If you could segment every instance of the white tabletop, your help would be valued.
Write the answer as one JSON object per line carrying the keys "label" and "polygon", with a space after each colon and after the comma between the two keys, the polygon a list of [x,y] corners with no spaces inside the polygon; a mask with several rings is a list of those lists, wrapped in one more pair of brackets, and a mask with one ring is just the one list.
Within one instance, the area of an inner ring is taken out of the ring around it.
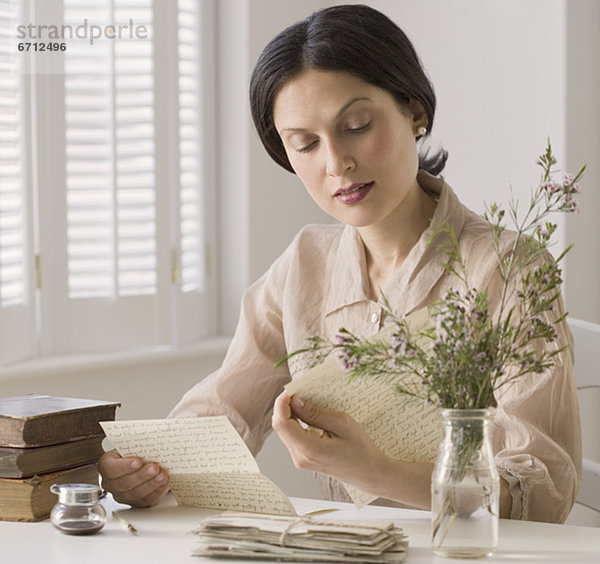
{"label": "white tabletop", "polygon": [[[63,534],[54,528],[49,520],[35,523],[0,522],[0,562],[19,564],[65,564],[76,563],[97,564],[170,563],[229,562],[239,564],[239,560],[215,560],[190,556],[195,543],[195,536],[189,533],[202,518],[215,512],[201,509],[177,506],[170,495],[157,506],[149,509],[132,509],[108,499],[102,500],[110,518],[102,531],[92,536],[72,536]],[[484,562],[525,563],[600,563],[600,529],[596,528],[500,520],[499,551]],[[338,509],[331,517],[362,519],[394,519],[408,535],[409,549],[405,562],[409,564],[474,562],[470,560],[448,560],[433,556],[430,547],[430,526],[429,513],[392,508],[369,506],[359,510],[350,504],[291,498],[299,514],[326,507],[334,507]],[[121,524],[110,516],[113,510],[120,510],[123,516],[138,529],[139,533],[135,536],[123,528]]]}

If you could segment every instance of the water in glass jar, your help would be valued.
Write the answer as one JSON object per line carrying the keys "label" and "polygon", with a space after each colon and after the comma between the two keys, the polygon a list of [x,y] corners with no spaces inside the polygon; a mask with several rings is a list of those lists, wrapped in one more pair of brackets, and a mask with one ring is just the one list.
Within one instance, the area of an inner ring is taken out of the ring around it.
{"label": "water in glass jar", "polygon": [[432,506],[432,514],[439,517],[439,522],[434,533],[432,545],[435,554],[446,557],[461,558],[477,558],[491,555],[496,549],[498,537],[498,495],[493,495],[496,484],[486,485],[479,483],[435,484],[433,489]]}

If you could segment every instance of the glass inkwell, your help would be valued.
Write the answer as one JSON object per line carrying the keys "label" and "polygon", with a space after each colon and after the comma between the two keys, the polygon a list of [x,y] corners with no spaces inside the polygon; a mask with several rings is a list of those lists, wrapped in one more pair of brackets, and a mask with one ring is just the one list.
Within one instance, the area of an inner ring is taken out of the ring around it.
{"label": "glass inkwell", "polygon": [[50,488],[51,492],[58,495],[58,503],[53,507],[50,517],[52,524],[63,533],[74,535],[89,535],[100,531],[105,525],[107,516],[106,511],[99,501],[106,495],[99,486],[93,484],[74,483],[70,484],[53,484]]}

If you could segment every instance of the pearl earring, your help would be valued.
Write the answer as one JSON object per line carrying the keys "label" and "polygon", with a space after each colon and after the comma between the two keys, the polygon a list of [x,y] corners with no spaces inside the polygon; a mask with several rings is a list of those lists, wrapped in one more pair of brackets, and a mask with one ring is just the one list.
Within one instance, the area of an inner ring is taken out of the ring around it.
{"label": "pearl earring", "polygon": [[422,126],[418,128],[417,133],[419,137],[424,136],[427,132],[427,131],[426,127]]}

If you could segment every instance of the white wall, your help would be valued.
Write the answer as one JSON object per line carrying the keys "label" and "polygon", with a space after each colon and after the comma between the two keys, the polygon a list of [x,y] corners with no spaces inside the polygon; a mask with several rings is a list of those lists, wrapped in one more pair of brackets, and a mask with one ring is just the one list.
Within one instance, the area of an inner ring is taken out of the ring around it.
{"label": "white wall", "polygon": [[219,367],[229,343],[228,338],[217,338],[176,351],[163,350],[130,352],[41,359],[7,367],[0,372],[0,395],[4,397],[31,393],[60,395],[116,401],[122,404],[117,413],[118,419],[164,418],[186,390],[193,386],[199,379]]}
{"label": "white wall", "polygon": [[576,243],[566,259],[566,301],[569,311],[574,317],[600,323],[600,223],[598,216],[600,209],[600,192],[597,187],[600,173],[600,4],[597,0],[569,0],[567,4],[567,73],[565,79],[565,87],[567,99],[566,116],[567,145],[566,149],[567,167],[574,172],[587,162],[582,193],[580,198],[581,210],[577,216],[568,216],[566,234],[567,240]]}
{"label": "white wall", "polygon": [[[594,214],[600,207],[594,186],[600,153],[598,101],[600,3],[593,0],[505,0],[501,2],[474,0],[374,0],[365,2],[390,15],[412,38],[434,83],[439,101],[434,134],[451,153],[445,176],[465,203],[481,212],[483,201],[507,200],[509,183],[519,198],[528,199],[528,190],[538,179],[534,162],[550,135],[558,157],[572,166],[586,159],[592,165],[587,176],[586,210],[567,225],[566,236],[577,243],[568,274],[568,305],[581,317],[600,322],[600,296],[591,298],[585,279],[598,280],[599,263],[596,248],[599,227]],[[233,332],[243,290],[267,268],[305,223],[329,221],[314,205],[296,178],[269,161],[252,128],[247,103],[247,85],[252,66],[262,48],[275,33],[318,8],[335,3],[315,0],[219,0],[217,4],[219,136],[215,141],[218,155],[217,199],[220,206],[220,244],[221,304],[224,335]],[[31,392],[65,394],[121,400],[120,418],[163,417],[187,388],[219,365],[224,351],[223,340],[198,347],[191,347],[180,353],[164,351],[151,355],[117,356],[94,362],[84,359],[71,362],[38,363],[7,368],[0,372],[1,395],[5,396]],[[317,495],[311,476],[292,468],[288,454],[273,436],[258,459],[260,467],[291,495]]]}

